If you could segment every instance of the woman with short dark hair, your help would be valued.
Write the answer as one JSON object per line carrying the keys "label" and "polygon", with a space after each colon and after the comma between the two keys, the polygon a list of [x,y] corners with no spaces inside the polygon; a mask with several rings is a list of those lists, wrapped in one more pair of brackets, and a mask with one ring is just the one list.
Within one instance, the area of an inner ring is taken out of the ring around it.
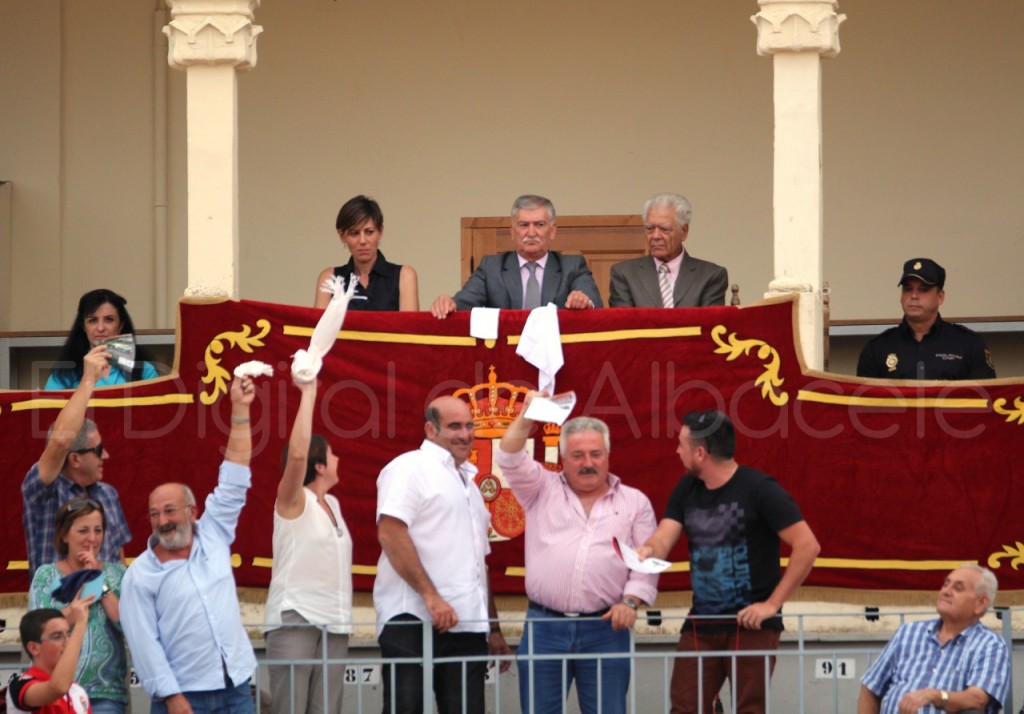
{"label": "woman with short dark hair", "polygon": [[341,207],[336,220],[336,231],[352,256],[346,265],[325,269],[318,275],[314,307],[324,309],[331,299],[331,294],[320,290],[323,283],[338,275],[348,283],[350,276],[356,275],[358,282],[354,297],[349,304],[348,310],[397,311],[419,311],[417,275],[412,266],[392,264],[385,259],[379,248],[383,235],[383,216],[378,203],[371,198],[360,195],[349,200]]}

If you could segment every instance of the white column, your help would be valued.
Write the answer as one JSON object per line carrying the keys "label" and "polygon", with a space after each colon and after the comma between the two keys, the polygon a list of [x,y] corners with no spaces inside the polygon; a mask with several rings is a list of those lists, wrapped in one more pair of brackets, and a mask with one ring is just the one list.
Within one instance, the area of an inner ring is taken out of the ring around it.
{"label": "white column", "polygon": [[186,70],[188,193],[188,270],[186,296],[238,296],[238,189],[237,94],[236,71],[252,69],[256,63],[256,38],[263,28],[253,24],[254,12],[260,0],[168,0],[172,20],[163,30],[169,40],[168,60],[171,67]]}
{"label": "white column", "polygon": [[799,297],[799,318],[801,345],[806,366],[820,370],[823,364],[823,321],[822,317],[823,227],[821,109],[821,57],[834,57],[839,51],[838,29],[845,16],[836,14],[837,0],[759,0],[761,11],[751,18],[758,29],[758,55],[773,55],[775,129],[774,164],[774,276],[765,297],[796,293]]}

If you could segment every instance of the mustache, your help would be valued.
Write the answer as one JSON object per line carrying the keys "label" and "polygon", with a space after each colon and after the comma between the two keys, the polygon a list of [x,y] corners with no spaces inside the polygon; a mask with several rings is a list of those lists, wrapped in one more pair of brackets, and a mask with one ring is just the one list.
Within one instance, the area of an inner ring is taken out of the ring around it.
{"label": "mustache", "polygon": [[577,472],[581,475],[596,475],[599,473],[597,467],[583,467]]}
{"label": "mustache", "polygon": [[158,527],[158,533],[165,534],[174,532],[177,527],[175,524],[168,523]]}

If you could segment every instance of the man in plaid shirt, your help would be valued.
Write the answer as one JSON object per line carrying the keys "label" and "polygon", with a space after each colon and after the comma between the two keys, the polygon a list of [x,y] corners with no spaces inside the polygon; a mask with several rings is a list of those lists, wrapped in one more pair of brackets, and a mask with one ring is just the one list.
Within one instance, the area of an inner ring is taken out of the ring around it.
{"label": "man in plaid shirt", "polygon": [[1007,646],[1001,637],[979,622],[995,598],[998,583],[992,571],[975,564],[966,564],[948,574],[937,598],[938,619],[908,623],[901,626],[863,678],[857,714],[949,711],[994,714],[1002,709],[1002,701],[1006,694],[1009,674]]}
{"label": "man in plaid shirt", "polygon": [[88,497],[101,505],[106,516],[106,530],[98,557],[103,562],[123,561],[123,547],[131,538],[117,492],[113,487],[102,482],[104,460],[109,457],[95,423],[85,417],[86,410],[97,381],[106,375],[111,368],[106,345],[91,349],[84,359],[82,380],[50,429],[45,449],[38,462],[31,467],[22,484],[23,508],[23,523],[26,535],[30,582],[38,566],[57,561],[54,539],[56,514],[63,504],[76,497]]}

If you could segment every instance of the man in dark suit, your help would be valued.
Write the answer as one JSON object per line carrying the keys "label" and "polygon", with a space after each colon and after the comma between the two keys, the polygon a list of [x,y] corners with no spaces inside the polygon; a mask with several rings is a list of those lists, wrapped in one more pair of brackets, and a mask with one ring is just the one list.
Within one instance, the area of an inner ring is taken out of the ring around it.
{"label": "man in dark suit", "polygon": [[466,310],[475,307],[487,307],[507,309],[530,309],[552,303],[568,309],[585,309],[603,306],[599,291],[584,257],[565,255],[548,250],[557,233],[555,210],[550,200],[541,196],[525,195],[517,198],[512,207],[511,233],[516,250],[484,257],[476,270],[460,291],[453,296],[441,295],[432,303],[431,312],[436,318],[442,319],[455,310]]}
{"label": "man in dark suit", "polygon": [[649,248],[649,256],[624,261],[612,267],[609,302],[610,307],[692,307],[724,305],[728,279],[726,269],[713,263],[695,258],[684,250],[683,243],[687,239],[692,209],[687,199],[681,195],[666,193],[653,196],[644,206],[644,229]]}

